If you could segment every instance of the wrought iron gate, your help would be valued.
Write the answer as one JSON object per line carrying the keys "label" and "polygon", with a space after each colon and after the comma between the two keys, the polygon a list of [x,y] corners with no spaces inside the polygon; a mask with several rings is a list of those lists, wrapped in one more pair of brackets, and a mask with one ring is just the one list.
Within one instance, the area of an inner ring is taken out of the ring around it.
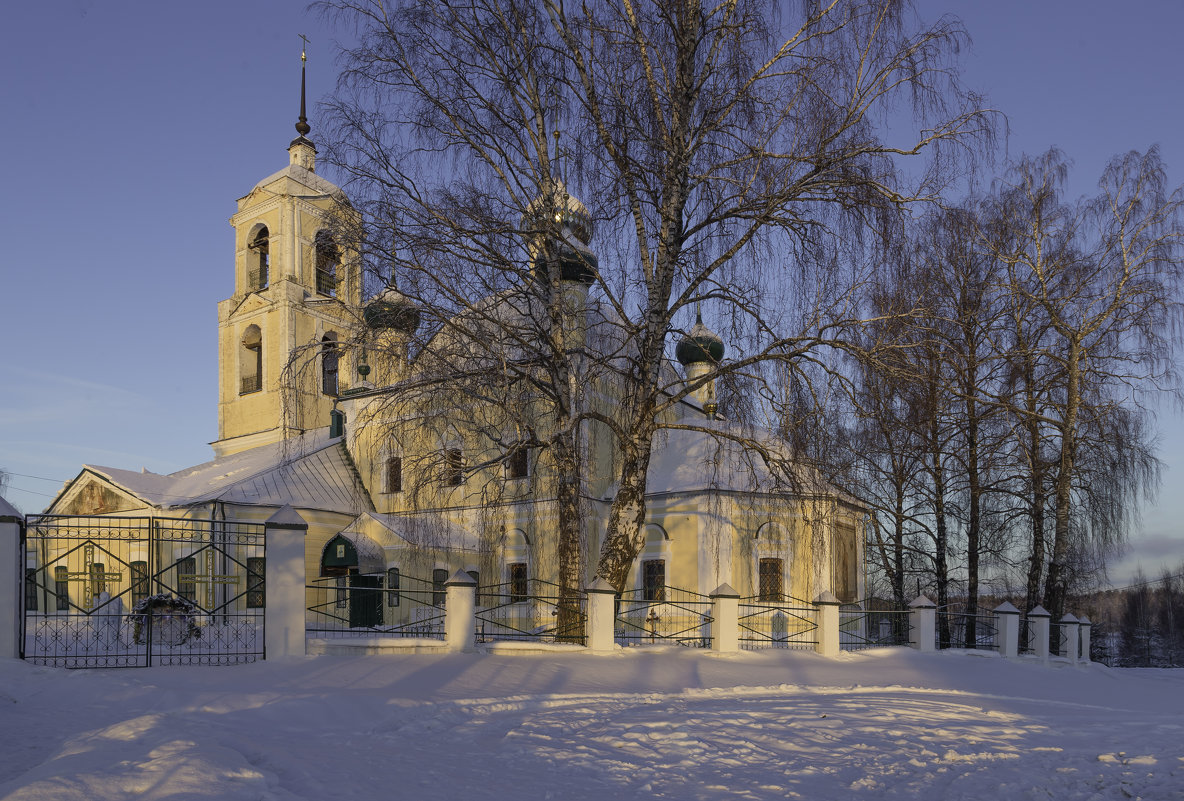
{"label": "wrought iron gate", "polygon": [[29,662],[58,667],[144,667],[154,665],[221,665],[251,662],[264,657],[265,541],[263,524],[222,521],[137,517],[35,515],[27,517],[22,547],[23,574],[21,656]]}

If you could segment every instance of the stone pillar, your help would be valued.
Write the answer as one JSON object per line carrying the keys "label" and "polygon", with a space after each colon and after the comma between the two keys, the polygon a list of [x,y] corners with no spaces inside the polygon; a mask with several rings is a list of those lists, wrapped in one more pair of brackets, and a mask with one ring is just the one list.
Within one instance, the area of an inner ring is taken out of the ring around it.
{"label": "stone pillar", "polygon": [[21,593],[23,585],[24,564],[20,560],[22,531],[24,520],[20,513],[0,496],[0,658],[20,658],[19,634],[21,629]]}
{"label": "stone pillar", "polygon": [[308,527],[304,519],[290,506],[286,505],[265,522],[266,557],[265,562],[265,659],[306,656],[306,586],[305,543]]}
{"label": "stone pillar", "polygon": [[910,612],[910,646],[922,652],[932,652],[936,650],[936,604],[925,596],[919,596],[909,604]]}
{"label": "stone pillar", "polygon": [[1047,661],[1049,657],[1049,647],[1050,613],[1038,605],[1027,613],[1030,643],[1034,655],[1042,661]]}
{"label": "stone pillar", "polygon": [[712,649],[719,652],[733,653],[739,651],[739,633],[738,610],[739,593],[728,584],[724,583],[715,589],[710,595],[713,605],[712,613],[713,619],[710,626]]}
{"label": "stone pillar", "polygon": [[996,627],[996,639],[1000,654],[1005,658],[1013,659],[1018,657],[1019,645],[1019,632],[1020,612],[1015,606],[1005,601],[994,609],[994,615]]}
{"label": "stone pillar", "polygon": [[603,578],[597,577],[585,590],[587,601],[587,647],[593,652],[610,652],[614,650],[615,606],[615,589]]}
{"label": "stone pillar", "polygon": [[831,657],[839,656],[840,650],[840,631],[839,620],[840,602],[831,592],[827,591],[817,597],[814,602],[816,608],[817,636],[816,652],[821,655]]}
{"label": "stone pillar", "polygon": [[476,596],[477,582],[462,570],[458,570],[445,584],[446,591],[445,612],[445,641],[449,652],[473,652],[476,646]]}
{"label": "stone pillar", "polygon": [[1060,621],[1061,635],[1064,651],[1063,656],[1073,663],[1077,662],[1079,658],[1079,622],[1077,618],[1068,612]]}
{"label": "stone pillar", "polygon": [[1081,646],[1080,661],[1084,663],[1091,662],[1090,652],[1091,650],[1091,636],[1092,622],[1088,617],[1083,615],[1079,620],[1080,632],[1080,642]]}

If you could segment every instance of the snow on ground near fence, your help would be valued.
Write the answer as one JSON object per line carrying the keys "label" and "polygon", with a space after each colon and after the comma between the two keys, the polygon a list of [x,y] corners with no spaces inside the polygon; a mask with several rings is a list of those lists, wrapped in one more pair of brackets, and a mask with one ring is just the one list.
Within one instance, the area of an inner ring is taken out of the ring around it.
{"label": "snow on ground near fence", "polygon": [[994,799],[1184,799],[1184,670],[1119,670],[1098,666],[1042,665],[961,650],[925,655],[901,648],[845,654],[833,660],[802,652],[744,653],[728,656],[677,648],[636,648],[601,657],[584,654],[475,654],[308,658],[231,667],[69,672],[0,659],[0,797],[3,801],[249,799],[607,799]]}

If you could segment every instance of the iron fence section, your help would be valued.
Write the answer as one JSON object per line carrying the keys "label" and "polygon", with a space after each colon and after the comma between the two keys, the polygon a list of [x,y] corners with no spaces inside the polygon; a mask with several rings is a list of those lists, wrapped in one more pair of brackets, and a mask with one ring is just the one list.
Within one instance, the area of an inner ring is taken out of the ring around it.
{"label": "iron fence section", "polygon": [[512,582],[480,587],[476,615],[476,642],[515,641],[559,642],[586,644],[586,616],[582,596],[572,599],[564,610],[559,585],[538,579],[529,579],[525,588]]}
{"label": "iron fence section", "polygon": [[911,639],[911,613],[907,610],[865,610],[863,604],[857,603],[840,607],[840,649],[853,651],[879,647],[900,646],[909,646]]}
{"label": "iron fence section", "polygon": [[985,650],[998,650],[997,626],[993,614],[971,614],[947,607],[937,609],[937,629],[935,641],[938,648],[959,648]]}
{"label": "iron fence section", "polygon": [[811,650],[817,646],[817,611],[815,606],[809,602],[787,596],[783,603],[754,596],[739,599],[739,641],[742,649],[753,650],[772,648]]}
{"label": "iron fence section", "polygon": [[306,585],[306,635],[314,638],[411,637],[443,640],[445,612],[441,591],[432,581],[405,574],[400,574],[398,587],[385,587],[385,575],[367,575],[355,574],[314,579]]}
{"label": "iron fence section", "polygon": [[618,644],[630,646],[661,643],[704,648],[711,647],[710,625],[712,621],[712,602],[709,596],[664,585],[657,594],[657,598],[645,598],[646,590],[640,589],[621,593],[616,601],[615,640]]}
{"label": "iron fence section", "polygon": [[252,662],[264,657],[265,587],[265,540],[263,524],[223,521],[136,517],[37,515],[27,517],[21,552],[23,572],[21,657],[36,664],[72,668],[97,667],[145,667],[153,665],[225,665]]}

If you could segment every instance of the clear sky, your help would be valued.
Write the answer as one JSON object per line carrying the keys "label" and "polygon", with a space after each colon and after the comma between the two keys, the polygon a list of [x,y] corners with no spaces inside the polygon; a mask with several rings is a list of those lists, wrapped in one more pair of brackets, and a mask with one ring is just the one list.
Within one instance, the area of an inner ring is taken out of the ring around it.
{"label": "clear sky", "polygon": [[[10,343],[0,354],[0,467],[14,473],[6,498],[24,512],[39,512],[84,463],[168,473],[210,459],[216,431],[216,304],[233,290],[233,235],[227,219],[255,182],[285,165],[298,109],[300,32],[309,36],[309,102],[332,91],[335,31],[291,0],[209,0],[191,4],[150,0],[60,0],[10,5],[0,30],[0,109],[6,195],[0,222],[3,319]],[[1178,39],[1184,27],[1184,2],[1153,0],[1120,4],[1098,0],[924,0],[917,9],[924,20],[946,13],[961,17],[974,41],[963,54],[964,79],[1009,119],[1008,154],[1038,153],[1055,144],[1074,160],[1072,193],[1088,194],[1112,154],[1159,144],[1173,185],[1184,183],[1184,61]],[[1159,502],[1148,506],[1128,555],[1111,573],[1117,584],[1126,581],[1137,562],[1152,570],[1184,561],[1184,423],[1174,406],[1160,409],[1161,455],[1167,466]],[[310,109],[311,139],[317,140],[317,113]]]}

